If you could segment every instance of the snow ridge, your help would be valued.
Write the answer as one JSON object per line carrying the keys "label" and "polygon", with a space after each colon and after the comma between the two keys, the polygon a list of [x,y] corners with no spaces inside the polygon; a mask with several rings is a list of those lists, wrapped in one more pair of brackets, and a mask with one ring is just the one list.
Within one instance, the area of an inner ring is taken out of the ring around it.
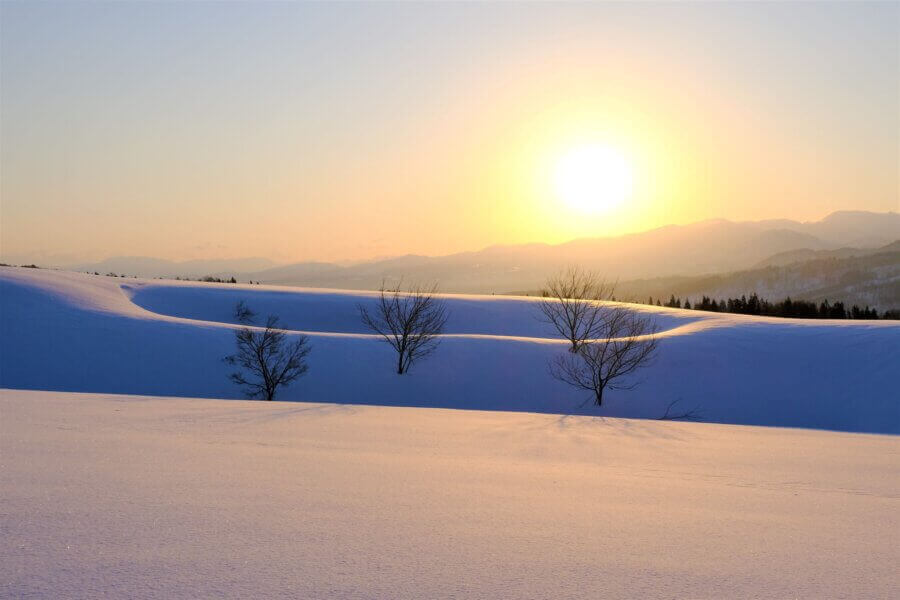
{"label": "snow ridge", "polygon": [[372,302],[375,295],[365,292],[112,278],[68,272],[2,267],[0,273],[0,386],[9,388],[240,399],[240,391],[226,379],[229,368],[221,359],[233,350],[233,304],[243,299],[259,314],[277,313],[292,331],[311,335],[310,373],[280,394],[280,400],[517,411],[647,418],[658,418],[672,400],[697,409],[704,421],[900,434],[900,395],[895,366],[900,364],[900,323],[884,321],[800,320],[718,314],[636,305],[632,308],[650,314],[663,331],[658,360],[638,375],[642,384],[632,391],[610,393],[608,405],[598,409],[583,395],[550,378],[546,362],[565,347],[538,318],[534,298],[461,295],[445,296],[452,315],[437,353],[401,378],[392,372],[390,350],[360,326],[356,304]]}

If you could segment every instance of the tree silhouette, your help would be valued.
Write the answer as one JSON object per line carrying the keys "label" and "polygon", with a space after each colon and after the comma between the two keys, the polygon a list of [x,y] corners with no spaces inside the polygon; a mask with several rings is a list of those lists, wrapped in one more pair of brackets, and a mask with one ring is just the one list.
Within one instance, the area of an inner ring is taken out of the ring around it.
{"label": "tree silhouette", "polygon": [[607,282],[595,273],[583,270],[577,267],[570,267],[548,280],[542,292],[543,299],[539,302],[539,308],[545,321],[552,325],[556,331],[570,343],[570,352],[576,352],[588,340],[601,334],[606,328],[604,321],[606,313],[602,301],[609,300],[616,286]]}
{"label": "tree silhouette", "polygon": [[365,326],[383,338],[397,353],[397,374],[403,374],[408,372],[413,363],[433,353],[439,343],[438,337],[442,332],[449,314],[445,303],[436,296],[437,290],[436,285],[429,288],[415,287],[406,292],[401,291],[402,283],[393,289],[387,289],[382,285],[376,310],[371,311],[362,305],[358,306],[361,319]]}
{"label": "tree silhouette", "polygon": [[556,357],[549,368],[553,377],[574,387],[592,392],[597,406],[602,405],[604,390],[609,389],[632,389],[637,383],[626,379],[628,375],[649,364],[658,346],[658,340],[655,336],[657,329],[649,317],[623,307],[605,307],[601,321],[602,327],[596,331],[599,337],[580,343],[577,352]]}
{"label": "tree silhouette", "polygon": [[235,371],[228,377],[243,388],[249,398],[261,397],[272,401],[279,387],[286,386],[307,372],[308,368],[306,358],[310,350],[307,336],[301,335],[292,343],[288,343],[285,332],[279,328],[279,319],[275,316],[268,316],[264,330],[246,327],[236,330],[235,335],[237,352],[224,359],[230,364],[238,365],[244,371]]}

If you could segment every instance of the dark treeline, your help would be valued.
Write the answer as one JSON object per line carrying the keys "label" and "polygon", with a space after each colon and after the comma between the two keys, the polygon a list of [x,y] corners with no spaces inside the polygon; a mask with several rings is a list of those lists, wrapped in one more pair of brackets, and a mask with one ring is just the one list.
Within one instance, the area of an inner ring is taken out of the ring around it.
{"label": "dark treeline", "polygon": [[[209,276],[205,276],[196,280],[196,281],[216,283],[230,283],[234,284],[238,282],[233,276],[229,279],[225,279],[217,277]],[[184,278],[176,276],[175,279],[189,281],[193,279],[185,277]]]}
{"label": "dark treeline", "polygon": [[804,300],[795,300],[788,297],[780,301],[772,302],[762,298],[755,293],[748,297],[744,296],[718,300],[705,296],[692,305],[689,299],[682,300],[672,295],[668,301],[664,303],[659,299],[648,298],[647,303],[651,305],[719,312],[780,317],[823,319],[900,319],[900,310],[887,310],[879,316],[878,311],[867,306],[861,308],[857,304],[850,307],[839,301],[831,303],[826,299],[820,303]]}
{"label": "dark treeline", "polygon": [[[174,278],[166,277],[157,277],[153,278],[162,280],[167,279],[172,279],[178,281],[194,281],[212,283],[223,283],[234,284],[238,283],[237,279],[233,276],[227,279],[213,276],[206,276],[199,278],[195,278],[176,276]],[[118,274],[114,272],[110,272],[105,275],[108,277],[116,277],[127,278],[125,277],[138,278],[134,275]],[[259,282],[248,281],[249,284],[259,284]],[[100,273],[95,271],[93,275],[100,275]]]}

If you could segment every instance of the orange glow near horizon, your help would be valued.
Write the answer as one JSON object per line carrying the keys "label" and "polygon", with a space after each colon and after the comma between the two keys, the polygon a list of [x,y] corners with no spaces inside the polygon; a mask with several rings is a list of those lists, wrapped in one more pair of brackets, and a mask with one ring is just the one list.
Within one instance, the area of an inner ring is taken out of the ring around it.
{"label": "orange glow near horizon", "polygon": [[[149,256],[175,260],[262,256],[279,262],[361,260],[407,254],[442,255],[494,246],[615,236],[713,218],[819,220],[835,210],[898,211],[897,5],[723,4],[719,6],[614,3],[528,4],[511,11],[501,4],[369,5],[365,11],[328,3],[153,5],[154,20],[147,21],[144,6],[124,5],[111,13],[101,5],[84,4],[65,12],[43,3],[4,3],[4,35],[0,261],[70,264],[118,256]],[[178,29],[182,46],[162,34]]]}

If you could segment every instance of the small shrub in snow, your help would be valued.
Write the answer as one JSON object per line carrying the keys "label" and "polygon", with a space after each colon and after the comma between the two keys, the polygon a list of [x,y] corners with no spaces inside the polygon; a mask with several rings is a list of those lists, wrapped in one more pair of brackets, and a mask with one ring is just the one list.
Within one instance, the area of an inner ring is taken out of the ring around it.
{"label": "small shrub in snow", "polygon": [[256,315],[257,314],[247,306],[243,300],[240,300],[235,306],[233,313],[233,317],[237,322],[245,324],[251,324]]}

